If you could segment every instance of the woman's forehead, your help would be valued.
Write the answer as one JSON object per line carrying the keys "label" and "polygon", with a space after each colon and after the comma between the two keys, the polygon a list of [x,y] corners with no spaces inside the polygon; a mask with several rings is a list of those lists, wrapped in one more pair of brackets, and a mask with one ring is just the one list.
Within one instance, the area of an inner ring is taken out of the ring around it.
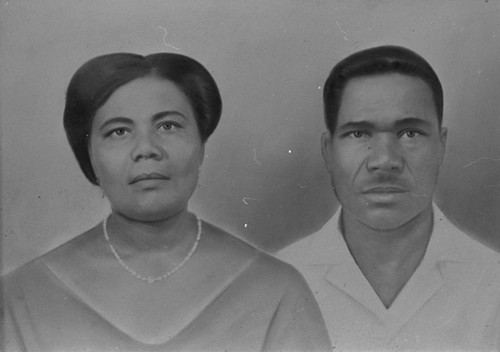
{"label": "woman's forehead", "polygon": [[95,119],[112,118],[120,116],[132,118],[140,118],[151,117],[161,111],[177,111],[185,115],[192,115],[192,108],[190,102],[181,90],[172,81],[151,76],[139,78],[125,84],[114,91],[107,100],[96,112]]}

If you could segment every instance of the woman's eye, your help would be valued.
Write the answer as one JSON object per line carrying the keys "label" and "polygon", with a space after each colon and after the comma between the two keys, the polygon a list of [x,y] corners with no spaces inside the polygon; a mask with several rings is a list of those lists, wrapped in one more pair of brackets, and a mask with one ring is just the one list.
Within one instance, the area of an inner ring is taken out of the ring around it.
{"label": "woman's eye", "polygon": [[174,123],[170,122],[165,122],[161,124],[160,124],[158,128],[165,131],[169,131],[173,130],[176,126]]}
{"label": "woman's eye", "polygon": [[119,137],[124,136],[127,132],[128,131],[124,128],[116,128],[108,133],[108,136],[115,136]]}

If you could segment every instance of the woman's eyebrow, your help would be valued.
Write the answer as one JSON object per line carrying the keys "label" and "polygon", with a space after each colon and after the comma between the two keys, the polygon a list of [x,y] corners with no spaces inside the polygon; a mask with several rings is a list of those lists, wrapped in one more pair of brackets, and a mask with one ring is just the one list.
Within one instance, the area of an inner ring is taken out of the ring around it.
{"label": "woman's eyebrow", "polygon": [[99,130],[101,131],[105,129],[108,125],[119,123],[124,124],[132,124],[132,120],[130,118],[118,116],[119,117],[113,117],[107,120],[100,126]]}
{"label": "woman's eyebrow", "polygon": [[155,114],[154,114],[152,118],[153,122],[155,122],[166,116],[174,115],[182,117],[183,119],[187,119],[185,115],[180,112],[176,110],[168,110],[166,111],[159,112]]}
{"label": "woman's eyebrow", "polygon": [[[127,124],[133,124],[133,120],[129,118],[121,116],[116,116],[118,117],[112,117],[107,120],[100,126],[99,130],[103,130],[104,129],[109,125],[118,123]],[[170,110],[166,111],[162,111],[157,113],[152,116],[152,121],[155,122],[166,116],[174,115],[182,117],[183,119],[187,119],[185,115],[178,111],[174,110]]]}

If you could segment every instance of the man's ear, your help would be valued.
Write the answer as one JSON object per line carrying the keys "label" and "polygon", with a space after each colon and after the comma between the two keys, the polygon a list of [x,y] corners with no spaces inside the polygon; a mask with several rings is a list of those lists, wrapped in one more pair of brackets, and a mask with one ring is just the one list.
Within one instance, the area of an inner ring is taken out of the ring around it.
{"label": "man's ear", "polygon": [[322,133],[321,140],[321,149],[324,162],[329,173],[331,173],[332,169],[332,136],[330,132],[326,131]]}
{"label": "man's ear", "polygon": [[443,162],[446,149],[447,135],[447,128],[445,127],[441,127],[440,130],[440,142],[441,146],[440,159],[440,166]]}

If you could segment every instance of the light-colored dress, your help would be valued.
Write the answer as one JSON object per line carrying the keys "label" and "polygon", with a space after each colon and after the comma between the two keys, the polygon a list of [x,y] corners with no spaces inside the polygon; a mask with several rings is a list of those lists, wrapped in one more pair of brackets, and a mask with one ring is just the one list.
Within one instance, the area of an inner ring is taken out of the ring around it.
{"label": "light-colored dress", "polygon": [[[3,278],[4,303],[2,309],[2,322],[4,329],[3,351],[196,351],[297,351],[328,350],[330,346],[327,332],[317,305],[303,278],[294,268],[263,253],[229,235],[221,237],[220,249],[209,253],[213,272],[219,271],[225,262],[234,262],[233,256],[244,257],[226,279],[224,283],[191,320],[171,338],[161,343],[151,344],[139,342],[117,327],[98,309],[92,306],[72,287],[71,278],[62,277],[53,266],[54,259],[69,251],[63,246],[76,246],[81,239],[77,238],[16,270]],[[182,268],[175,275],[183,275]],[[208,254],[195,252],[196,255]]]}

